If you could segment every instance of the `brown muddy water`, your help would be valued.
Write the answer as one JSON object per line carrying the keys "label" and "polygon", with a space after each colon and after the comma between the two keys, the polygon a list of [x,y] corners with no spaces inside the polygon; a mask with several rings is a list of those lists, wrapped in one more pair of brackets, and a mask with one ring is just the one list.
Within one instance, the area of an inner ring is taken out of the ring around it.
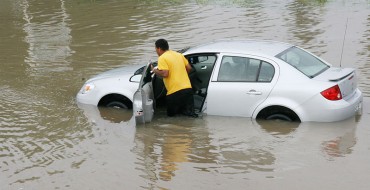
{"label": "brown muddy water", "polygon": [[[310,190],[314,189],[359,190],[368,189],[370,185],[370,24],[370,1],[366,0],[236,0],[232,1],[220,0],[161,1],[135,0],[128,1],[112,0],[101,1],[89,0],[53,0],[47,1],[25,0],[0,0],[0,190],[57,189],[206,189],[263,189]],[[359,86],[365,95],[363,115],[335,123],[293,123],[257,121],[245,118],[204,116],[198,119],[182,118],[167,118],[159,114],[151,124],[135,127],[131,112],[85,106],[77,107],[75,96],[86,79],[101,72],[128,64],[142,64],[156,57],[153,45],[155,40],[162,37],[168,39],[172,49],[178,49],[218,39],[250,38],[283,41],[296,44],[322,57],[335,66],[356,67],[359,78]]]}

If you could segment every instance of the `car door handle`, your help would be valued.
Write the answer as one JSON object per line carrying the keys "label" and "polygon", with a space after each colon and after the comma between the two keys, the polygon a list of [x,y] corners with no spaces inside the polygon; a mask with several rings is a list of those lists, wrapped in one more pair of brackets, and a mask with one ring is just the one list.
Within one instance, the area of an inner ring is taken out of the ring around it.
{"label": "car door handle", "polygon": [[201,69],[203,70],[207,69],[207,66],[202,66]]}
{"label": "car door handle", "polygon": [[261,92],[254,90],[249,90],[251,91],[247,92],[247,94],[252,95],[262,95],[262,92]]}

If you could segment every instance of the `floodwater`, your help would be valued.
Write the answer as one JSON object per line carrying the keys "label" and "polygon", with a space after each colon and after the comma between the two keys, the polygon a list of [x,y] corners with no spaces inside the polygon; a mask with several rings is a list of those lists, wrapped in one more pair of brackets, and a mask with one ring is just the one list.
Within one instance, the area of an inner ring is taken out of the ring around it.
{"label": "floodwater", "polygon": [[[57,189],[217,189],[279,189],[294,190],[329,189],[344,190],[351,189],[362,190],[370,187],[370,97],[370,0],[232,0],[191,0],[187,1],[109,0],[104,1],[88,0],[69,1],[65,0],[38,1],[34,0],[0,0],[0,190]],[[168,38],[172,50],[220,39],[250,38],[283,41],[296,44],[322,57],[334,66],[353,67],[357,69],[359,85],[365,96],[363,115],[335,123],[296,123],[257,121],[247,118],[206,116],[196,119],[179,117],[171,118],[158,114],[153,122],[144,126],[135,126],[130,111],[120,111],[76,104],[75,96],[86,79],[109,69],[129,64],[144,64],[150,59],[156,59],[153,43],[159,38]]]}

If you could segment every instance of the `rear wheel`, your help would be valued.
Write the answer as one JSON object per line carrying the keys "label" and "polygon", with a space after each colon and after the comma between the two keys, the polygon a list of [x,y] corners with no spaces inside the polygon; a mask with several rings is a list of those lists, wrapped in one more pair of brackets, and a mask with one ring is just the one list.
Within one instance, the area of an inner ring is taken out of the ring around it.
{"label": "rear wheel", "polygon": [[296,113],[288,108],[281,106],[272,106],[270,107],[264,108],[264,109],[260,111],[261,112],[257,115],[257,119],[274,120],[280,120],[292,122],[300,122],[300,119]]}
{"label": "rear wheel", "polygon": [[272,114],[268,116],[267,115],[266,120],[278,120],[289,121],[293,121],[292,118],[289,117],[289,116],[282,114]]}

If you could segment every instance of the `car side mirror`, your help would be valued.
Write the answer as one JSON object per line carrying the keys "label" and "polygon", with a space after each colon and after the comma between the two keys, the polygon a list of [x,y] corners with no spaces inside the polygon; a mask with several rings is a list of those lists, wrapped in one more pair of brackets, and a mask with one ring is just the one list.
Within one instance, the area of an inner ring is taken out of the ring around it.
{"label": "car side mirror", "polygon": [[145,66],[142,66],[142,67],[135,71],[134,75],[138,75],[143,73]]}
{"label": "car side mirror", "polygon": [[141,72],[140,74],[136,74],[130,77],[129,81],[132,82],[139,83],[142,77],[142,76]]}

